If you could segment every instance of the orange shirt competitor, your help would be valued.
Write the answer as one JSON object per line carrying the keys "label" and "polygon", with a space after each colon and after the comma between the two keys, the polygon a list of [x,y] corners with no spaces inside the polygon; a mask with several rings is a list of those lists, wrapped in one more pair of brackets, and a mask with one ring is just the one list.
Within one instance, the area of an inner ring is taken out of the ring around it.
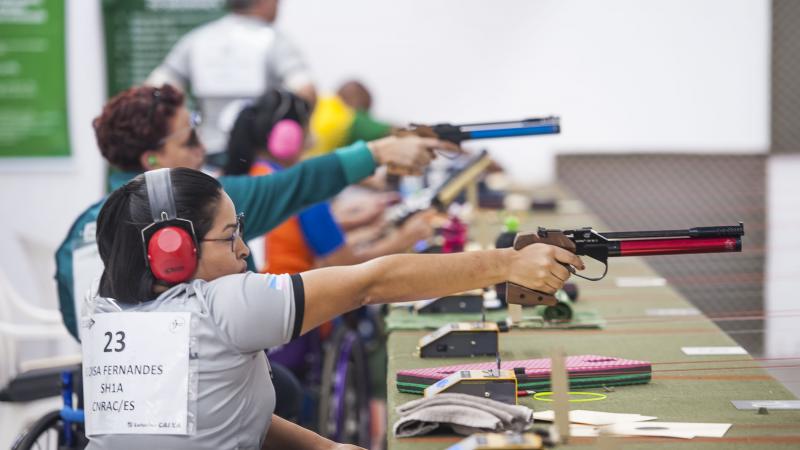
{"label": "orange shirt competitor", "polygon": [[[261,268],[261,272],[277,274],[295,274],[314,268],[316,258],[327,255],[341,247],[345,242],[344,234],[334,219],[327,203],[321,203],[308,208],[293,216],[265,235],[265,267]],[[276,164],[260,160],[254,163],[249,174],[255,176],[266,175],[282,169]]]}

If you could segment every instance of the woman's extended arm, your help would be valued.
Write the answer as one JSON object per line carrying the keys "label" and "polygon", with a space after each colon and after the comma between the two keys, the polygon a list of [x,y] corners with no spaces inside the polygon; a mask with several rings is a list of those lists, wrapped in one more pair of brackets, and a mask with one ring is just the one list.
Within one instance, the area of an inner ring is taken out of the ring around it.
{"label": "woman's extended arm", "polygon": [[534,244],[520,250],[506,249],[490,250],[441,255],[394,255],[382,257],[354,266],[326,268],[304,272],[302,276],[304,286],[305,304],[302,331],[304,333],[337,316],[365,304],[387,303],[437,297],[509,281],[543,292],[554,293],[569,277],[570,273],[561,263],[570,264],[582,270],[584,266],[577,256],[561,248],[542,244]]}

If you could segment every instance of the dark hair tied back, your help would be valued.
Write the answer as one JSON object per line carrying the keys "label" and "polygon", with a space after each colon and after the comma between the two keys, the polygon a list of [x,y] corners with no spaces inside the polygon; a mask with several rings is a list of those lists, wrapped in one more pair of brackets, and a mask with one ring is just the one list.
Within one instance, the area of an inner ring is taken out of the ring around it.
{"label": "dark hair tied back", "polygon": [[239,113],[230,133],[227,148],[227,162],[224,168],[225,175],[241,175],[248,174],[256,156],[257,151],[266,149],[267,137],[276,123],[284,119],[289,119],[297,121],[305,129],[310,121],[311,106],[302,98],[288,91],[276,89],[272,89],[247,106]]}

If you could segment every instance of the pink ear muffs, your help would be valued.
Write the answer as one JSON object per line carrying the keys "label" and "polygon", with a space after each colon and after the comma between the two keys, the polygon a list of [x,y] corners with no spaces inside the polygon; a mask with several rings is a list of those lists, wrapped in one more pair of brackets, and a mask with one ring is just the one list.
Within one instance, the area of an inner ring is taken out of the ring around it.
{"label": "pink ear muffs", "polygon": [[282,119],[275,124],[267,138],[267,148],[272,156],[278,159],[289,160],[296,158],[303,149],[303,141],[304,133],[302,128],[298,122],[290,119]]}

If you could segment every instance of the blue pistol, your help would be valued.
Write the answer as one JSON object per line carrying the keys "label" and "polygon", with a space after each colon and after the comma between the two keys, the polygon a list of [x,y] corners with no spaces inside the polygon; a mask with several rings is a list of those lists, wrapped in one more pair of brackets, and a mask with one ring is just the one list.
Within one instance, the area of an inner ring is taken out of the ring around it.
{"label": "blue pistol", "polygon": [[430,137],[448,141],[459,144],[463,141],[470,140],[553,134],[560,134],[560,118],[555,116],[540,118],[532,118],[515,121],[492,122],[455,125],[447,123],[431,125],[412,124],[408,127],[397,131],[397,135],[414,134],[423,137]]}

